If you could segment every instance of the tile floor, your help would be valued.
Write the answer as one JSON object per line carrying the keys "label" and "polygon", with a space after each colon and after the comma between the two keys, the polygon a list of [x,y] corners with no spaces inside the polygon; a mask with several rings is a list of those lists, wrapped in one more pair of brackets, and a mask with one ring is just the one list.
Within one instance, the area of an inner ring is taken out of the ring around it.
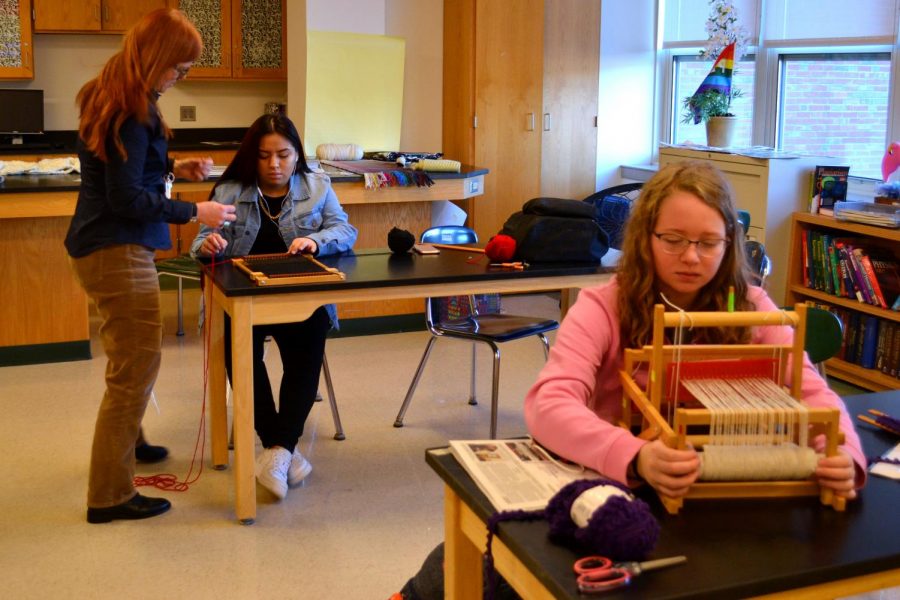
{"label": "tile floor", "polygon": [[[142,488],[142,493],[169,497],[174,508],[165,515],[145,521],[90,525],[85,522],[86,479],[94,417],[102,390],[105,359],[94,334],[90,361],[0,368],[0,395],[4,409],[0,427],[0,448],[6,481],[0,490],[0,572],[5,574],[0,598],[298,598],[385,599],[399,589],[443,536],[442,483],[424,462],[424,449],[445,444],[448,439],[488,437],[491,359],[482,348],[478,386],[484,402],[475,407],[467,405],[469,345],[446,339],[436,345],[402,429],[391,426],[428,338],[421,332],[328,340],[327,351],[347,440],[337,442],[327,401],[315,405],[300,446],[314,467],[311,475],[281,503],[258,487],[258,518],[253,526],[242,526],[234,519],[232,471],[212,471],[206,458],[199,480],[182,493]],[[161,465],[139,466],[139,474],[172,473],[182,479],[189,470],[203,406],[202,347],[194,326],[183,339],[175,337],[175,293],[163,292],[166,321],[163,362],[156,390],[159,412],[151,404],[144,421],[149,441],[169,447],[172,457]],[[520,402],[544,361],[538,341],[522,340],[504,345],[499,430],[504,437],[525,433]],[[505,300],[506,310],[558,316],[558,301],[546,295]],[[186,292],[186,324],[196,324],[197,291]],[[276,350],[269,350],[270,373],[281,372]]]}
{"label": "tile floor", "polygon": [[[314,467],[307,481],[280,503],[259,487],[257,523],[241,527],[234,518],[232,471],[211,471],[205,458],[201,477],[183,494],[143,488],[143,493],[167,496],[174,503],[171,512],[148,521],[89,526],[84,519],[87,468],[95,411],[103,389],[104,357],[94,335],[91,361],[0,368],[0,397],[4,411],[0,426],[0,453],[6,480],[0,491],[0,570],[4,575],[2,598],[195,598],[387,599],[415,572],[428,552],[442,539],[442,484],[424,462],[424,450],[457,439],[488,436],[490,375],[488,354],[482,348],[478,386],[483,401],[477,408],[467,405],[469,345],[449,339],[438,342],[401,430],[391,426],[428,337],[425,332],[329,340],[327,350],[347,440],[336,441],[327,401],[314,407],[300,446]],[[182,339],[175,337],[175,293],[163,292],[166,327],[163,362],[156,390],[159,408],[150,407],[144,422],[149,440],[170,447],[172,458],[157,466],[139,466],[139,474],[172,473],[181,478],[188,474],[203,408],[202,346],[193,326]],[[504,345],[499,425],[501,437],[525,433],[520,402],[543,362],[538,342],[525,340]],[[507,311],[558,317],[557,298],[537,295],[503,299]],[[186,292],[186,324],[196,324],[197,291]],[[277,352],[270,350],[268,360],[277,366]]]}

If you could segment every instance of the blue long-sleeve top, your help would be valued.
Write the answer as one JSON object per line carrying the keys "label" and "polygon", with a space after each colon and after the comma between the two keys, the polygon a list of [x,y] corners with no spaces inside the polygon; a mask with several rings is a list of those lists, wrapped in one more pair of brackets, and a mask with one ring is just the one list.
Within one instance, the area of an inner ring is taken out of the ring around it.
{"label": "blue long-sleeve top", "polygon": [[128,157],[124,161],[114,143],[111,131],[105,142],[108,159],[105,163],[85,147],[80,137],[77,148],[81,166],[81,185],[75,210],[64,244],[72,257],[83,257],[103,247],[118,244],[138,244],[157,249],[168,249],[172,247],[167,223],[187,223],[193,215],[194,207],[191,203],[168,199],[165,195],[164,177],[170,170],[170,162],[167,156],[167,144],[155,103],[151,103],[149,123],[139,123],[133,116],[126,119],[121,127],[120,136]]}

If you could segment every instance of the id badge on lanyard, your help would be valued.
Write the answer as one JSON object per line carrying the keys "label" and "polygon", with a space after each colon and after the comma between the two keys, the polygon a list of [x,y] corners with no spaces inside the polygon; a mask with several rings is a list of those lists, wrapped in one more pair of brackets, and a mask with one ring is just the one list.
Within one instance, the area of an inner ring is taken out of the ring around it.
{"label": "id badge on lanyard", "polygon": [[174,174],[170,172],[163,176],[164,181],[165,193],[166,198],[171,199],[172,193],[173,183],[175,179]]}

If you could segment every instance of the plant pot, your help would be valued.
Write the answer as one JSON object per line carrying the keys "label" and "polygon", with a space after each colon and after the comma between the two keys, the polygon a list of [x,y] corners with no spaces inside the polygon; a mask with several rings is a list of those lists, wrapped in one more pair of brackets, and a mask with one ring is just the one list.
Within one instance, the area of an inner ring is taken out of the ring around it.
{"label": "plant pot", "polygon": [[732,146],[734,135],[737,125],[738,118],[733,116],[719,116],[715,117],[710,117],[706,123],[707,139],[707,146],[724,148]]}

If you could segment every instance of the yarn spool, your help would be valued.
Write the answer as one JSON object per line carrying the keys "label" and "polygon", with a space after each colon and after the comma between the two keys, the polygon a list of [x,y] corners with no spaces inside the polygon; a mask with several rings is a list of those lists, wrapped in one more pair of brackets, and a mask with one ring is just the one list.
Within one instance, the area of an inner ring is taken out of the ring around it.
{"label": "yarn spool", "polygon": [[393,227],[388,234],[387,239],[388,246],[393,254],[405,254],[412,248],[415,243],[415,237],[408,231]]}
{"label": "yarn spool", "polygon": [[414,168],[418,170],[437,172],[460,172],[461,168],[461,164],[459,161],[446,159],[422,159],[417,162]]}
{"label": "yarn spool", "polygon": [[363,157],[363,150],[361,146],[357,144],[344,144],[327,143],[323,144],[319,144],[316,149],[316,155],[319,160],[361,160]]}
{"label": "yarn spool", "polygon": [[552,541],[572,547],[582,554],[598,554],[618,561],[631,560],[643,560],[653,549],[658,539],[660,527],[646,503],[632,495],[627,487],[612,480],[596,479],[574,481],[561,489],[550,501],[545,510],[545,517],[549,525],[549,536]]}
{"label": "yarn spool", "polygon": [[706,445],[699,455],[701,462],[699,479],[705,481],[769,481],[806,479],[814,473],[819,457],[813,449],[792,444],[784,444],[775,446],[758,445],[736,446]]}
{"label": "yarn spool", "polygon": [[516,246],[515,239],[510,236],[502,234],[498,234],[490,238],[485,248],[485,253],[492,262],[504,262],[512,260],[515,254]]}

